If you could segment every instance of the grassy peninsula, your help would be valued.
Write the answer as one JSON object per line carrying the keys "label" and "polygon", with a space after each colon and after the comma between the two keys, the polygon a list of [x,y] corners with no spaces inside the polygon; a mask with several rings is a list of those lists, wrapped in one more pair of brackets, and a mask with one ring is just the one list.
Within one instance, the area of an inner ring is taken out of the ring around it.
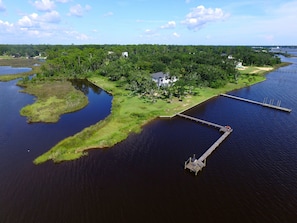
{"label": "grassy peninsula", "polygon": [[95,148],[105,148],[110,147],[122,141],[127,138],[129,134],[140,132],[143,125],[160,116],[172,116],[177,113],[183,111],[201,103],[215,96],[235,89],[239,89],[265,80],[264,73],[273,69],[272,67],[250,67],[248,71],[252,74],[242,74],[239,78],[237,83],[227,83],[224,87],[215,89],[206,87],[197,89],[199,93],[194,96],[189,96],[181,101],[176,98],[171,101],[159,100],[154,103],[149,102],[140,97],[130,96],[130,92],[117,87],[117,84],[103,77],[93,77],[88,80],[113,95],[112,108],[111,114],[105,119],[87,128],[73,136],[67,138],[61,141],[50,150],[35,159],[33,163],[39,164],[49,160],[57,162],[76,159],[86,154],[87,150]]}
{"label": "grassy peninsula", "polygon": [[23,67],[27,67],[32,68],[32,71],[14,74],[0,75],[0,81],[8,81],[20,78],[23,78],[18,83],[18,85],[25,88],[21,92],[27,93],[36,96],[36,100],[32,105],[28,105],[21,109],[20,114],[27,117],[27,122],[39,122],[52,123],[57,122],[62,114],[73,112],[84,108],[88,103],[88,98],[80,91],[74,88],[70,82],[63,79],[53,80],[55,79],[45,79],[32,82],[29,82],[29,76],[40,73],[43,62],[38,59],[28,59],[23,57],[19,58],[15,58],[7,56],[0,56],[0,66]]}
{"label": "grassy peninsula", "polygon": [[23,107],[20,112],[21,116],[26,116],[29,123],[34,122],[41,122],[52,123],[57,122],[62,114],[73,112],[83,108],[88,104],[88,98],[84,94],[84,93],[74,88],[70,82],[65,80],[55,81],[50,81],[40,81],[28,84],[30,83],[22,81],[17,84],[25,88],[22,91],[22,92],[34,95],[38,98],[33,104]]}

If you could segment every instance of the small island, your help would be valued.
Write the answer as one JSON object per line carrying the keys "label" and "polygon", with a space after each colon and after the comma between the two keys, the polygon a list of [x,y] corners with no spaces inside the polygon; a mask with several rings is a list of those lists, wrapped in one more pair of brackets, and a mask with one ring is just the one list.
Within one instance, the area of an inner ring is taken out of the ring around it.
{"label": "small island", "polygon": [[[283,65],[278,57],[266,51],[259,51],[249,47],[182,46],[131,45],[133,46],[87,46],[78,48],[74,46],[61,46],[59,50],[50,48],[47,52],[47,59],[35,77],[30,80],[26,77],[18,83],[25,87],[24,92],[38,96],[34,104],[27,106],[21,110],[21,114],[27,116],[29,122],[56,122],[61,114],[74,111],[82,108],[88,103],[85,96],[72,89],[68,79],[86,79],[109,93],[113,95],[111,114],[105,119],[87,128],[76,134],[61,141],[48,151],[35,159],[34,163],[39,164],[49,160],[56,162],[76,159],[87,154],[87,150],[97,148],[108,148],[124,140],[132,133],[139,133],[144,125],[159,117],[171,117],[222,93],[248,86],[265,80],[265,74],[278,67]],[[165,75],[162,80],[153,80],[152,76],[156,73],[161,73]]]}

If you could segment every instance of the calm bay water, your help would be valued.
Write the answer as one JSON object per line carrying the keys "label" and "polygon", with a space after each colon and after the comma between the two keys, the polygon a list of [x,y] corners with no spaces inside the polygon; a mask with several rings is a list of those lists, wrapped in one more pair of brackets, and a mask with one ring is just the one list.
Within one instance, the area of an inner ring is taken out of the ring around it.
{"label": "calm bay water", "polygon": [[5,66],[1,66],[0,71],[0,75],[10,74],[14,74],[18,73],[27,72],[32,70],[31,68],[21,67],[17,67]]}
{"label": "calm bay water", "polygon": [[109,149],[90,151],[88,156],[75,161],[56,164],[50,162],[37,166],[33,165],[32,160],[38,155],[46,151],[60,140],[105,117],[109,113],[111,97],[102,90],[98,95],[89,89],[90,106],[76,113],[64,115],[57,124],[27,124],[24,117],[19,116],[19,108],[33,101],[33,96],[19,93],[14,81],[0,84],[0,222],[7,223],[34,222],[147,222],[181,222],[192,221],[217,222],[297,222],[297,87],[297,58],[288,58],[293,64],[268,74],[266,81],[247,88],[231,92],[230,94],[262,102],[265,97],[282,101],[282,106],[294,109],[290,114],[222,97],[216,97],[186,112],[187,114],[223,125],[230,125],[234,130],[225,142],[208,158],[206,168],[196,176],[183,169],[183,163],[191,154],[201,155],[221,134],[215,129],[179,118],[167,119],[157,119],[144,127],[143,131],[139,134],[132,135],[126,140]]}

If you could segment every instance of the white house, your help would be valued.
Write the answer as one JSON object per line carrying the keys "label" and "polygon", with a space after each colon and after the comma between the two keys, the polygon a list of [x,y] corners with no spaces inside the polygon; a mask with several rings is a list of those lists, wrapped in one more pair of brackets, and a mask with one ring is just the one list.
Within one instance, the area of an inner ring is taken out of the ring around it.
{"label": "white house", "polygon": [[228,59],[232,60],[233,59],[235,58],[231,55],[228,55]]}
{"label": "white house", "polygon": [[157,85],[159,87],[163,87],[168,86],[172,83],[176,82],[177,80],[178,79],[174,76],[172,77],[168,74],[166,74],[162,72],[158,72],[156,73],[155,73],[151,75],[152,79]]}
{"label": "white house", "polygon": [[122,52],[122,57],[128,58],[128,52]]}
{"label": "white house", "polygon": [[238,69],[243,68],[243,66],[242,62],[237,62],[236,65],[236,69]]}

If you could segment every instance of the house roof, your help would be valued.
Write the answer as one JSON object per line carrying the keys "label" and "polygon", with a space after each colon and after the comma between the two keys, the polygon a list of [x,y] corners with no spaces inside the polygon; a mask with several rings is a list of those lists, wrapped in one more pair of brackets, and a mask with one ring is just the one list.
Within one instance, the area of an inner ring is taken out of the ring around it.
{"label": "house roof", "polygon": [[169,75],[162,72],[159,72],[151,74],[151,76],[153,79],[157,79],[162,78],[170,76]]}

